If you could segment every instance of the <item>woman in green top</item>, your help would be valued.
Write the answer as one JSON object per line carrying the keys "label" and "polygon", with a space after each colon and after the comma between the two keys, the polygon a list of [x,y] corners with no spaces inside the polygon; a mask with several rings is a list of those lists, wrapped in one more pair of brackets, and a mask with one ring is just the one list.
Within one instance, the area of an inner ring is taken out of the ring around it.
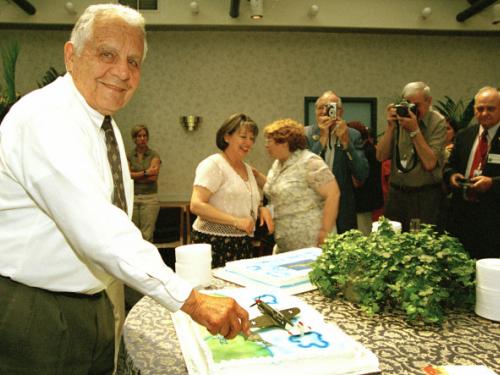
{"label": "woman in green top", "polygon": [[158,153],[148,147],[149,133],[148,128],[144,125],[136,125],[131,132],[132,138],[136,146],[128,155],[128,159],[131,176],[134,181],[134,202],[133,215],[132,219],[136,226],[140,229],[145,240],[152,242],[154,230],[160,207],[157,193],[158,187],[157,181],[160,169],[161,160]]}

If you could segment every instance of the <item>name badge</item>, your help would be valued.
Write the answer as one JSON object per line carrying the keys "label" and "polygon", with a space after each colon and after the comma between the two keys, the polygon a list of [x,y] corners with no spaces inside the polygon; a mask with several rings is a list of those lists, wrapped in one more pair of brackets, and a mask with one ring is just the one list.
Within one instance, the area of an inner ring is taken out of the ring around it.
{"label": "name badge", "polygon": [[493,164],[500,164],[500,154],[489,154],[488,157],[488,161],[486,162]]}

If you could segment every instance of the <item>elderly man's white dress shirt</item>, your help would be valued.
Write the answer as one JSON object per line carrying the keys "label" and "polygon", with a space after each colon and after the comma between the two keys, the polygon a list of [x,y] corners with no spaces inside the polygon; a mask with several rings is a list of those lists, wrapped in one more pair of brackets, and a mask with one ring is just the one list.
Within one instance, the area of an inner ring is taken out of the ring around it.
{"label": "elderly man's white dress shirt", "polygon": [[[107,156],[104,134],[101,128],[104,116],[92,109],[76,89],[69,73],[51,84],[24,97],[12,108],[0,126],[0,275],[30,286],[56,291],[74,292],[91,294],[105,289],[114,276],[139,291],[152,297],[172,311],[179,309],[190,294],[191,287],[165,266],[154,245],[145,241],[126,213],[111,204],[113,183]],[[113,124],[120,150],[128,208],[132,209],[133,183],[130,177],[122,139],[117,127]]]}

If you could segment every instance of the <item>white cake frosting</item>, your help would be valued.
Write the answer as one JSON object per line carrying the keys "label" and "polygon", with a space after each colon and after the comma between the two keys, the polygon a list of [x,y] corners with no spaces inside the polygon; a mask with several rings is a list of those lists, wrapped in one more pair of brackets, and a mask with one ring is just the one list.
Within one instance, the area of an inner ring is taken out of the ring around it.
{"label": "white cake frosting", "polygon": [[280,288],[292,286],[309,282],[308,274],[312,269],[311,265],[322,252],[321,248],[307,248],[275,255],[229,262],[226,262],[225,271],[264,283],[272,287],[276,287]]}
{"label": "white cake frosting", "polygon": [[251,319],[263,314],[255,306],[250,307],[258,297],[277,310],[281,310],[292,307],[298,307],[302,311],[293,319],[301,322],[310,328],[310,332],[302,336],[290,336],[286,330],[276,327],[251,330],[260,336],[261,340],[247,340],[241,334],[232,340],[226,340],[220,336],[213,336],[203,327],[194,322],[183,312],[173,313],[173,319],[188,369],[189,374],[232,375],[253,375],[270,374],[274,375],[333,374],[364,374],[378,371],[378,361],[375,355],[334,325],[325,323],[321,315],[310,306],[297,298],[273,289],[265,291],[247,288],[237,288],[211,291],[211,293],[234,297],[249,313]]}

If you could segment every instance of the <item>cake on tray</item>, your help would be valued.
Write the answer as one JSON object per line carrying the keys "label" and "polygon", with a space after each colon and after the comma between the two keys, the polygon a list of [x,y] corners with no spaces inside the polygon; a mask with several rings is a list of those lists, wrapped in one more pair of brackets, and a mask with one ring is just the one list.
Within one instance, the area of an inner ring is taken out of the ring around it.
{"label": "cake on tray", "polygon": [[279,254],[228,262],[224,268],[214,270],[214,275],[221,278],[238,284],[243,286],[280,288],[290,294],[294,294],[316,289],[316,287],[310,283],[308,275],[312,269],[312,265],[317,258],[323,251],[319,248],[307,248]]}
{"label": "cake on tray", "polygon": [[306,328],[303,334],[291,334],[285,329],[276,326],[265,328],[252,328],[250,337],[246,338],[241,334],[230,341],[219,335],[212,335],[203,327],[194,322],[189,316],[181,311],[172,314],[173,320],[189,374],[227,375],[232,374],[242,375],[271,374],[276,375],[313,374],[317,375],[332,374],[366,374],[379,372],[378,360],[374,354],[335,325],[325,323],[321,314],[298,298],[288,295],[277,289],[261,290],[250,288],[233,288],[210,291],[212,295],[220,295],[233,297],[250,313],[250,320],[264,315],[255,304],[256,300],[263,301],[277,311],[285,311],[294,307],[300,309],[299,313],[291,319],[294,325],[300,321]]}

